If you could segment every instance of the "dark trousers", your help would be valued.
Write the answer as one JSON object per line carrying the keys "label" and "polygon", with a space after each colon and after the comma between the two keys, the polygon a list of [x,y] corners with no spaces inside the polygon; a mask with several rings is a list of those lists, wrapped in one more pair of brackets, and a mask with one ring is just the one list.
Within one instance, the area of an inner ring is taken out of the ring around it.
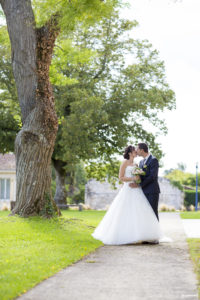
{"label": "dark trousers", "polygon": [[158,193],[154,194],[145,193],[145,195],[149,202],[159,222],[158,211],[158,207],[159,195]]}

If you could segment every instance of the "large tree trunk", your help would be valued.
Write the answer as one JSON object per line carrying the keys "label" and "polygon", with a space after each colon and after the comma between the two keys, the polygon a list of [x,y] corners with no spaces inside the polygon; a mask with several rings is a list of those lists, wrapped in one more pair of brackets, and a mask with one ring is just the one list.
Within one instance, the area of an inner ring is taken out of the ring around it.
{"label": "large tree trunk", "polygon": [[52,18],[46,25],[39,29],[35,29],[35,22],[30,0],[0,0],[3,9],[5,14],[11,43],[12,53],[12,63],[22,115],[23,126],[21,130],[18,134],[15,143],[17,186],[16,204],[12,212],[14,214],[19,214],[23,216],[38,215],[43,215],[49,217],[53,215],[55,211],[59,213],[51,194],[51,160],[57,129],[57,119],[54,107],[54,100],[52,88],[49,79],[49,69],[55,40],[58,34],[55,18]]}
{"label": "large tree trunk", "polygon": [[67,165],[63,161],[54,159],[52,159],[55,170],[56,176],[56,192],[54,198],[54,200],[58,206],[66,205],[67,203],[66,199],[67,197],[67,193],[65,185],[66,183],[66,170],[63,168]]}
{"label": "large tree trunk", "polygon": [[72,172],[68,172],[66,175],[67,177],[66,181],[67,179],[67,183],[69,186],[67,194],[68,197],[73,197],[76,189],[75,186],[75,173],[74,171],[70,171]]}

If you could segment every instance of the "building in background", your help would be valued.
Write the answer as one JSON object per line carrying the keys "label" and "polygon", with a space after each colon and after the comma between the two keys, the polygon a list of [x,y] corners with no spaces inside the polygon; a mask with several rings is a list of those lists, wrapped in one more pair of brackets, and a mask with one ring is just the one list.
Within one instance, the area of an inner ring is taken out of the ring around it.
{"label": "building in background", "polygon": [[10,203],[11,201],[15,201],[16,197],[16,170],[15,155],[11,153],[7,153],[9,154],[0,154],[0,209],[5,205],[10,208]]}
{"label": "building in background", "polygon": [[[85,204],[89,206],[90,208],[98,210],[107,210],[109,206],[120,189],[122,185],[116,184],[116,189],[113,189],[111,185],[107,182],[101,182],[94,180],[96,179],[92,179],[87,182],[85,189]],[[161,191],[159,199],[159,208],[164,205],[167,207],[177,209],[181,209],[184,204],[184,193],[177,188],[172,185],[169,180],[163,177],[159,177],[159,183]]]}

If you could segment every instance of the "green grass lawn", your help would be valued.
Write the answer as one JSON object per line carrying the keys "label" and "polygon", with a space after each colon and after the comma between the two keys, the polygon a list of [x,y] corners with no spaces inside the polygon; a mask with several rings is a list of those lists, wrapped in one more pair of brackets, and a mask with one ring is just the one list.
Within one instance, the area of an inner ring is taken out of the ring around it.
{"label": "green grass lawn", "polygon": [[93,251],[98,247],[102,245],[102,243],[94,239],[91,234],[105,213],[102,211],[62,211],[62,217],[49,220],[39,217],[23,218],[16,216],[12,217],[8,217],[9,212],[0,212],[0,300],[12,299],[27,291],[41,281],[51,276],[63,268],[79,260],[84,256]]}
{"label": "green grass lawn", "polygon": [[[194,268],[195,272],[197,275],[198,283],[199,297],[200,299],[200,239],[198,238],[188,238],[187,240],[189,247],[190,255],[194,264]],[[200,219],[200,211],[195,212],[197,211],[191,212],[192,211],[189,211],[185,212],[181,212],[180,214],[181,218],[186,219]]]}
{"label": "green grass lawn", "polygon": [[195,273],[197,274],[198,283],[199,299],[200,297],[200,239],[198,238],[188,238],[187,240],[189,247],[190,255],[194,264]]}
{"label": "green grass lawn", "polygon": [[195,212],[190,211],[185,211],[187,212],[181,212],[180,214],[181,218],[186,219],[200,219],[200,211],[196,211],[198,212],[194,211]]}

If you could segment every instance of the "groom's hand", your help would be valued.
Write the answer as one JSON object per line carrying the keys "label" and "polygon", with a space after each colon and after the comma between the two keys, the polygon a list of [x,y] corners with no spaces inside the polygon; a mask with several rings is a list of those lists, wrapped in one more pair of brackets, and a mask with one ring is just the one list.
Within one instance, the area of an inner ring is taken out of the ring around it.
{"label": "groom's hand", "polygon": [[137,188],[138,186],[138,184],[134,183],[129,183],[129,186],[132,188]]}

